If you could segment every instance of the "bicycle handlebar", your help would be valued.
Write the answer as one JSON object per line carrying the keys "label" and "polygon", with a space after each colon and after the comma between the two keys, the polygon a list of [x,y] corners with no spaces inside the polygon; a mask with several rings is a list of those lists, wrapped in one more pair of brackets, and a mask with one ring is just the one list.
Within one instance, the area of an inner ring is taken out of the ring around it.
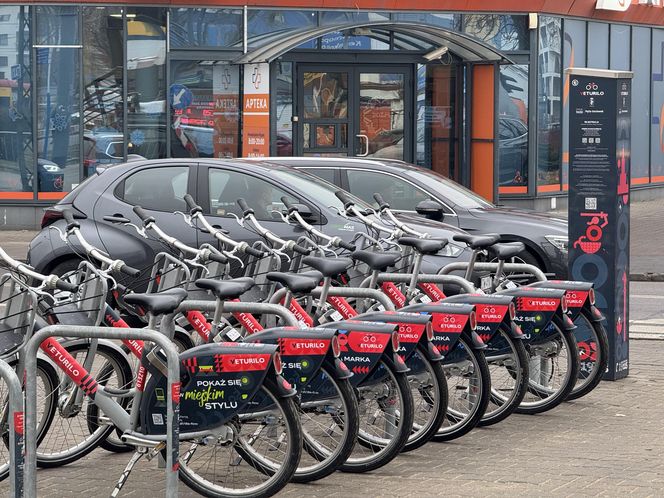
{"label": "bicycle handlebar", "polygon": [[203,211],[201,206],[197,204],[193,198],[190,194],[185,194],[184,199],[187,205],[190,210],[190,215],[195,215],[195,214]]}
{"label": "bicycle handlebar", "polygon": [[78,286],[77,285],[58,278],[55,283],[55,287],[60,290],[73,293],[77,291],[78,290]]}
{"label": "bicycle handlebar", "polygon": [[248,205],[244,198],[240,198],[238,199],[237,200],[237,204],[243,212],[243,217],[244,217],[255,214],[255,211],[251,208]]}
{"label": "bicycle handlebar", "polygon": [[355,204],[355,202],[349,194],[341,190],[339,190],[335,192],[336,197],[340,200],[341,200],[344,205],[344,208],[347,209]]}
{"label": "bicycle handlebar", "polygon": [[379,208],[379,210],[387,209],[391,208],[390,207],[389,203],[386,202],[380,193],[377,192],[372,195],[378,204]]}

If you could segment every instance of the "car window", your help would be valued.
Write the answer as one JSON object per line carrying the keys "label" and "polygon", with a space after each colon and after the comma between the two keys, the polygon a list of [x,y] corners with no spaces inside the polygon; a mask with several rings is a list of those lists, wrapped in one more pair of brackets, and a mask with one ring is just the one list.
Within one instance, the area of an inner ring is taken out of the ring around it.
{"label": "car window", "polygon": [[409,169],[408,174],[420,183],[425,184],[439,193],[442,199],[454,205],[469,209],[490,208],[495,206],[474,192],[453,181],[452,180],[430,170],[423,168]]}
{"label": "car window", "polygon": [[414,211],[417,204],[421,201],[431,199],[431,196],[419,188],[399,178],[379,172],[349,169],[347,170],[349,190],[353,194],[371,204],[372,206],[378,207],[372,195],[377,192],[381,194],[385,201],[389,203],[391,208],[397,210],[407,210]]}
{"label": "car window", "polygon": [[129,176],[124,182],[124,192],[120,197],[126,202],[133,205],[138,205],[146,209],[169,212],[182,211],[187,208],[183,198],[187,191],[189,168],[185,166],[170,167],[164,167],[143,169]]}
{"label": "car window", "polygon": [[334,184],[335,183],[335,170],[331,168],[302,168],[307,172]]}
{"label": "car window", "polygon": [[257,177],[234,171],[214,168],[209,168],[209,189],[210,209],[211,215],[222,216],[227,216],[231,213],[241,217],[242,213],[237,204],[238,198],[244,198],[248,205],[255,211],[255,215],[258,220],[265,221],[280,219],[278,212],[282,211],[284,207],[280,197],[286,196],[292,202],[296,203],[300,201],[278,187]]}

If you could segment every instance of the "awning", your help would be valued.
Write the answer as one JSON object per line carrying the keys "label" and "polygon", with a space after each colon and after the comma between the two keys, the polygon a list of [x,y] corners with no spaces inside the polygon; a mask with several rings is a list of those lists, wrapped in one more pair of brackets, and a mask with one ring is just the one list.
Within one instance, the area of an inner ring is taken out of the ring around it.
{"label": "awning", "polygon": [[486,62],[513,63],[495,48],[473,37],[447,29],[426,24],[388,21],[376,21],[324,26],[297,31],[282,32],[276,33],[273,39],[241,56],[232,62],[239,64],[271,62],[284,54],[306,42],[334,32],[357,31],[362,34],[366,34],[366,30],[373,28],[402,34],[434,45],[439,48],[446,47],[449,51],[465,61],[472,62]]}

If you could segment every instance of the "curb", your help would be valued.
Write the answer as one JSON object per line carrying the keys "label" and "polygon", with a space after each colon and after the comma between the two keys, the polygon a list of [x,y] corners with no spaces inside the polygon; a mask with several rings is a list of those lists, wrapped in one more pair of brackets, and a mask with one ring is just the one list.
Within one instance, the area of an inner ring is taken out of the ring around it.
{"label": "curb", "polygon": [[630,281],[641,281],[664,282],[664,273],[648,272],[642,273],[630,273]]}

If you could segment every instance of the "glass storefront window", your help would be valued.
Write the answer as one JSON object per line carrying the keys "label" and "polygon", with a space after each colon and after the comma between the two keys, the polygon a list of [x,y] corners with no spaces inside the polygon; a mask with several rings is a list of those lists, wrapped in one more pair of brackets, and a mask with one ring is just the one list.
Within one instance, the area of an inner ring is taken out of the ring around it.
{"label": "glass storefront window", "polygon": [[127,154],[137,154],[149,159],[166,157],[166,77],[165,73],[166,51],[165,25],[166,17],[166,10],[158,7],[129,7],[127,13],[127,83],[127,100],[126,104],[127,114]]}
{"label": "glass storefront window", "polygon": [[500,15],[478,14],[467,14],[463,16],[463,31],[467,34],[479,39],[500,50],[505,51],[524,51],[529,50],[529,41],[530,37],[527,16],[523,15]]}
{"label": "glass storefront window", "polygon": [[[258,47],[275,40],[278,36],[290,35],[297,31],[306,29],[316,27],[318,23],[318,13],[314,11],[282,10],[260,9],[262,10],[248,10],[248,17],[247,28],[248,46],[251,48]],[[300,49],[312,49],[316,48],[316,40],[311,40],[299,46]]]}
{"label": "glass storefront window", "polygon": [[30,70],[31,66],[30,25],[30,11],[28,6],[0,6],[0,14],[3,20],[2,30],[8,34],[8,44],[0,48],[0,56],[6,58],[7,66],[1,68],[5,74],[0,80],[0,199],[33,199],[33,153],[32,126],[33,122],[31,100],[32,88]]}
{"label": "glass storefront window", "polygon": [[93,173],[97,165],[121,162],[124,160],[124,133],[123,65],[124,67],[122,9],[118,7],[84,7],[82,12],[83,26],[83,151],[84,176],[88,176]]}
{"label": "glass storefront window", "polygon": [[416,23],[427,24],[441,27],[456,31],[460,31],[461,27],[461,14],[442,14],[418,12],[396,12],[391,15],[395,21],[402,21]]}
{"label": "glass storefront window", "polygon": [[561,174],[561,151],[562,147],[561,124],[562,111],[561,98],[562,87],[561,74],[561,19],[547,16],[540,16],[539,23],[538,41],[539,45],[537,96],[538,106],[537,111],[538,125],[537,178],[538,192],[552,192],[560,190]]}
{"label": "glass storefront window", "polygon": [[[564,24],[564,46],[563,63],[565,69],[572,67],[586,67],[586,50],[587,22],[578,20],[565,19]],[[563,185],[568,185],[569,169],[569,135],[566,131],[562,137],[563,150],[562,169],[562,181]],[[563,130],[569,130],[569,107],[568,103],[570,83],[570,79],[568,75],[563,75]]]}
{"label": "glass storefront window", "polygon": [[662,59],[664,56],[664,29],[652,29],[652,47],[651,64],[652,80],[651,95],[652,100],[650,104],[652,116],[650,131],[651,131],[650,142],[651,160],[650,158],[651,169],[650,173],[651,177],[651,182],[664,182],[664,135],[663,131],[664,123],[664,69],[662,66]]}
{"label": "glass storefront window", "polygon": [[650,50],[651,38],[651,29],[644,27],[633,27],[632,32],[631,58],[632,64],[631,68],[634,73],[632,84],[632,107],[631,116],[632,122],[631,141],[631,183],[641,184],[648,183],[650,160],[649,156],[650,138],[651,111],[650,107],[651,61],[649,57],[644,57]]}
{"label": "glass storefront window", "polygon": [[172,120],[171,157],[201,157],[230,158],[239,156],[239,65],[219,64],[214,61],[172,61],[171,66],[171,114]]}
{"label": "glass storefront window", "polygon": [[243,17],[241,9],[182,8],[173,8],[170,12],[170,48],[192,48],[196,47],[225,48],[234,47],[242,50],[243,32]]}
{"label": "glass storefront window", "polygon": [[[371,36],[371,30],[361,30],[350,32],[335,32],[325,35],[320,38],[320,48],[326,50],[388,50],[390,46],[389,42],[382,40],[380,35],[377,37]],[[325,11],[320,13],[320,22],[321,26],[336,24],[348,24],[389,20],[389,14],[385,13],[369,12],[353,12],[331,11]]]}
{"label": "glass storefront window", "polygon": [[275,91],[276,95],[276,118],[275,122],[276,136],[276,156],[293,156],[293,125],[292,121],[294,100],[293,91],[293,63],[289,62],[279,62],[274,65],[276,72],[276,87]]}
{"label": "glass storefront window", "polygon": [[[521,186],[527,188],[528,172],[528,65],[507,65],[500,68],[498,137],[499,143],[499,187],[514,187]],[[517,193],[526,193],[526,190]]]}
{"label": "glass storefront window", "polygon": [[79,86],[81,41],[79,37],[79,9],[75,6],[36,6],[37,38],[36,51],[37,83],[37,128],[38,176],[40,197],[46,199],[51,196],[47,193],[69,191],[80,182],[80,111],[79,102],[80,90]]}

